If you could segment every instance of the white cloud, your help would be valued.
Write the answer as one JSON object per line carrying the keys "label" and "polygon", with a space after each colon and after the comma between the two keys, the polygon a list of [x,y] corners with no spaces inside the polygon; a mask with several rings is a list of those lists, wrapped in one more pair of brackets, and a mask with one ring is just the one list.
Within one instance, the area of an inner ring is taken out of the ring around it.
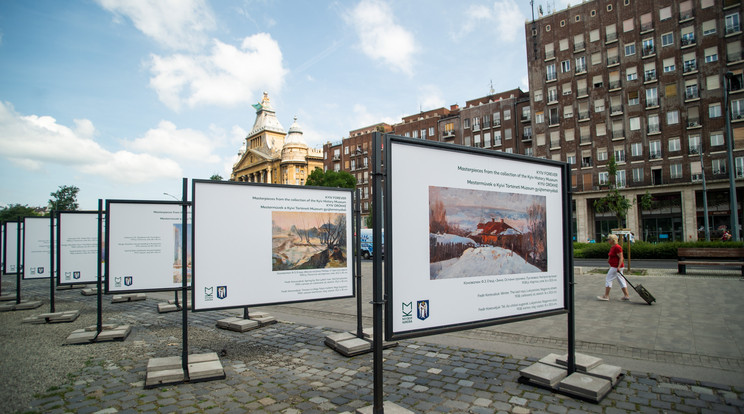
{"label": "white cloud", "polygon": [[525,16],[522,14],[514,0],[499,0],[494,2],[492,7],[481,5],[472,5],[465,10],[465,15],[459,26],[460,31],[452,36],[456,39],[460,39],[477,30],[483,25],[496,30],[496,35],[500,41],[507,42],[512,42],[518,39],[520,34],[524,32],[524,26]]}
{"label": "white cloud", "polygon": [[445,106],[445,100],[442,95],[442,91],[438,87],[434,85],[425,85],[419,88],[419,99],[421,107],[424,111],[439,108]]}
{"label": "white cloud", "polygon": [[47,164],[67,166],[74,168],[84,173],[102,175],[110,179],[121,182],[143,182],[165,177],[169,178],[182,177],[181,167],[173,160],[125,151],[111,152],[101,147],[94,138],[96,132],[92,122],[86,119],[75,121],[75,129],[59,124],[53,117],[32,115],[24,116],[16,112],[10,103],[0,102],[0,155],[12,161],[21,167],[30,170],[41,170]]}
{"label": "white cloud", "polygon": [[202,132],[191,129],[177,129],[173,123],[168,121],[161,121],[156,129],[151,129],[146,132],[144,136],[126,144],[127,147],[133,150],[150,154],[158,154],[184,160],[196,160],[209,163],[218,163],[220,158],[212,153],[214,148],[219,145],[218,141],[209,137]]}
{"label": "white cloud", "polygon": [[353,125],[355,125],[359,128],[378,124],[384,122],[392,125],[393,124],[400,122],[400,118],[390,117],[386,117],[379,114],[374,114],[370,112],[364,105],[359,104],[355,104],[353,108],[354,118]]}
{"label": "white cloud", "polygon": [[130,19],[138,30],[167,48],[178,50],[198,50],[207,44],[209,39],[206,33],[216,26],[213,14],[206,2],[202,0],[97,0],[102,7],[120,17],[126,17]]}
{"label": "white cloud", "polygon": [[345,16],[347,23],[354,28],[359,38],[362,51],[370,58],[382,61],[393,68],[409,75],[413,74],[413,56],[418,50],[418,46],[412,34],[400,25],[395,23],[395,18],[389,5],[381,0],[362,0],[352,11]]}
{"label": "white cloud", "polygon": [[287,70],[282,66],[282,53],[277,42],[269,34],[261,33],[244,38],[240,49],[215,39],[210,55],[190,55],[178,54],[164,57],[153,54],[151,70],[154,76],[150,79],[150,85],[157,93],[161,101],[173,110],[179,110],[184,104],[192,108],[198,105],[207,104],[223,106],[231,106],[252,101],[261,90],[269,90],[275,93],[281,90]]}

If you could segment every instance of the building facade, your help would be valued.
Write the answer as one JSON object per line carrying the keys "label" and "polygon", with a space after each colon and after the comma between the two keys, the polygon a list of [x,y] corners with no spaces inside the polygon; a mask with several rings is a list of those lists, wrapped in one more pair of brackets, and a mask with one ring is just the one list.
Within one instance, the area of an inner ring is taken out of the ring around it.
{"label": "building facade", "polygon": [[298,185],[304,185],[309,174],[316,168],[323,168],[323,150],[309,148],[304,139],[296,117],[287,134],[277,118],[267,93],[264,94],[261,102],[252,106],[256,109],[256,119],[252,129],[246,138],[244,146],[239,152],[240,158],[234,165],[230,180],[235,181]]}
{"label": "building facade", "polygon": [[[703,181],[707,184],[707,207],[712,235],[730,225],[732,211],[740,216],[744,182],[744,59],[742,52],[741,2],[729,0],[611,0],[594,0],[525,23],[534,143],[531,147],[525,146],[522,153],[570,163],[574,206],[574,229],[578,241],[601,240],[618,224],[613,213],[595,214],[594,202],[606,194],[609,185],[614,183],[633,203],[625,223],[641,240],[697,240],[704,222]],[[735,171],[738,205],[733,208],[729,205],[729,169]],[[726,140],[726,110],[730,113],[734,165],[730,165]],[[650,209],[641,208],[641,199],[648,192],[654,201]],[[609,177],[608,165],[612,156],[618,165],[615,177]],[[724,100],[729,86],[729,106]]]}

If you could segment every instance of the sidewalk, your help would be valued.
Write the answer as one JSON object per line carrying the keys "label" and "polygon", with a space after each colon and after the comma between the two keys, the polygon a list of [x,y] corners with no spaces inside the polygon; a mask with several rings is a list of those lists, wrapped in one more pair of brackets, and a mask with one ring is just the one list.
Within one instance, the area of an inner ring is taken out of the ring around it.
{"label": "sidewalk", "polygon": [[[632,293],[633,303],[621,303],[619,288],[609,303],[594,299],[603,288],[603,275],[576,268],[576,327],[577,351],[599,357],[624,369],[625,377],[600,404],[593,404],[518,383],[519,369],[552,352],[566,352],[566,319],[564,315],[400,342],[399,346],[385,351],[385,399],[415,412],[512,412],[524,409],[534,412],[744,412],[744,283],[734,271],[717,276],[716,271],[691,269],[688,277],[673,276],[673,271],[655,270],[652,276],[634,277],[655,295],[658,303],[648,306]],[[4,403],[0,412],[215,412],[349,412],[372,403],[372,355],[345,358],[322,344],[326,334],[355,328],[356,298],[257,308],[275,315],[281,323],[242,334],[215,329],[215,321],[239,311],[189,313],[189,352],[219,352],[228,378],[222,380],[143,390],[146,363],[150,357],[181,356],[181,313],[157,314],[156,305],[161,299],[172,299],[173,293],[148,294],[147,301],[113,304],[104,296],[104,322],[133,324],[133,331],[125,341],[73,346],[61,345],[73,329],[95,324],[97,298],[81,296],[79,290],[56,291],[57,311],[81,309],[81,317],[73,323],[50,325],[21,324],[21,318],[49,311],[49,282],[44,280],[22,281],[23,298],[43,300],[45,305],[35,310],[0,313],[0,398]],[[371,290],[370,263],[363,264],[365,326],[371,326]],[[5,277],[2,286],[4,294],[13,290],[15,278]]]}

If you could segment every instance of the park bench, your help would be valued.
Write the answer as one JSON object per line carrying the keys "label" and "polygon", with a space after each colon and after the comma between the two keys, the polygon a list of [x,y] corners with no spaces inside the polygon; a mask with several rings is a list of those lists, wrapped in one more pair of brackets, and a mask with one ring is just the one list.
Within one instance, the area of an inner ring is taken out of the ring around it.
{"label": "park bench", "polygon": [[704,265],[727,266],[738,266],[741,268],[742,276],[744,276],[744,248],[678,248],[678,273],[685,274],[687,265]]}

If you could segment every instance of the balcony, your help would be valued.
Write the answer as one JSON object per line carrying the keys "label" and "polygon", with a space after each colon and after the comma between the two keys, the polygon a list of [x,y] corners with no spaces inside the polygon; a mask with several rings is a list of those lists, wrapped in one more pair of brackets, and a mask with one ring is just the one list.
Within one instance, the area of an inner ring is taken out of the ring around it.
{"label": "balcony", "polygon": [[653,30],[653,24],[651,22],[647,23],[641,24],[640,28],[640,32],[642,33],[649,32]]}
{"label": "balcony", "polygon": [[586,65],[575,66],[575,73],[578,74],[585,73],[587,70]]}
{"label": "balcony", "polygon": [[701,127],[700,119],[698,118],[689,118],[688,121],[687,128],[690,129],[697,128]]}
{"label": "balcony", "polygon": [[524,134],[521,140],[523,142],[531,142],[533,138],[533,134],[531,133],[527,133],[529,134]]}
{"label": "balcony", "polygon": [[582,159],[581,166],[583,168],[592,167],[592,163],[591,159]]}
{"label": "balcony", "polygon": [[577,89],[577,97],[583,97],[588,96],[588,89],[586,88],[579,88],[581,89]]}
{"label": "balcony", "polygon": [[646,101],[646,108],[650,108],[657,107],[659,106],[659,102],[658,98],[647,98]]}
{"label": "balcony", "polygon": [[526,115],[522,115],[520,118],[520,121],[523,122],[529,122],[531,120],[529,115],[525,116]]}
{"label": "balcony", "polygon": [[623,114],[623,106],[622,104],[619,104],[615,105],[611,105],[611,115]]}
{"label": "balcony", "polygon": [[645,71],[644,74],[644,82],[648,82],[655,81],[657,78],[656,71],[654,70],[650,70],[652,71]]}
{"label": "balcony", "polygon": [[655,54],[655,47],[653,46],[644,46],[642,50],[642,57],[647,57],[651,56]]}
{"label": "balcony", "polygon": [[688,150],[688,153],[691,155],[699,155],[701,150],[701,148],[698,144],[697,146],[690,146]]}
{"label": "balcony", "polygon": [[681,11],[679,15],[679,19],[680,23],[691,19],[694,18],[694,15],[692,10],[688,10],[686,11]]}
{"label": "balcony", "polygon": [[694,34],[687,34],[682,36],[681,41],[681,47],[684,48],[688,46],[695,45],[696,41]]}
{"label": "balcony", "polygon": [[548,122],[549,126],[555,126],[559,125],[560,120],[559,117],[555,116],[556,117],[550,116],[548,118]]}
{"label": "balcony", "polygon": [[591,135],[589,134],[585,134],[587,135],[581,135],[580,138],[580,144],[587,144],[591,143]]}
{"label": "balcony", "polygon": [[611,33],[607,33],[606,36],[606,44],[608,44],[617,41],[617,33],[615,32]]}
{"label": "balcony", "polygon": [[454,130],[449,130],[451,131],[444,131],[442,135],[444,139],[445,138],[454,138],[455,134]]}
{"label": "balcony", "polygon": [[549,82],[557,80],[557,74],[555,73],[548,73],[546,76],[546,81]]}
{"label": "balcony", "polygon": [[585,46],[584,42],[579,42],[574,44],[574,51],[575,53],[578,52],[585,50]]}
{"label": "balcony", "polygon": [[713,172],[712,170],[713,175],[723,175],[727,173],[726,168],[724,167],[720,167],[717,169],[713,169]]}
{"label": "balcony", "polygon": [[615,56],[613,56],[607,58],[607,65],[610,66],[616,65],[619,64],[619,57]]}
{"label": "balcony", "polygon": [[553,148],[560,148],[560,141],[556,140],[556,141],[551,140],[550,146],[551,150]]}
{"label": "balcony", "polygon": [[501,127],[501,121],[499,120],[495,120],[493,123],[493,127]]}
{"label": "balcony", "polygon": [[612,138],[622,138],[625,136],[624,131],[625,130],[613,130],[612,133]]}
{"label": "balcony", "polygon": [[696,86],[694,89],[690,88],[687,88],[685,92],[685,100],[687,101],[697,99],[699,99],[699,92]]}
{"label": "balcony", "polygon": [[649,125],[647,128],[647,133],[650,134],[658,134],[662,131],[660,131],[660,126],[658,125]]}
{"label": "balcony", "polygon": [[480,124],[473,124],[472,126],[472,130],[475,131],[480,131]]}
{"label": "balcony", "polygon": [[334,161],[340,161],[340,155],[334,155],[332,159]]}
{"label": "balcony", "polygon": [[687,74],[688,73],[692,72],[696,72],[698,68],[695,61],[689,61],[684,63],[683,68],[683,73]]}
{"label": "balcony", "polygon": [[619,80],[611,80],[609,83],[609,90],[613,90],[618,89],[621,87],[621,81]]}
{"label": "balcony", "polygon": [[727,25],[725,28],[725,34],[728,35],[737,33],[741,32],[741,28],[740,25],[736,24],[737,25]]}
{"label": "balcony", "polygon": [[589,111],[579,111],[578,115],[578,119],[579,121],[588,120],[590,116],[589,115]]}
{"label": "balcony", "polygon": [[738,62],[744,60],[744,51],[738,51],[740,52],[727,53],[727,56],[726,56],[728,64]]}
{"label": "balcony", "polygon": [[662,154],[661,151],[654,151],[649,153],[649,160],[659,160],[662,158]]}
{"label": "balcony", "polygon": [[552,51],[545,52],[545,61],[551,60],[555,58],[555,52],[551,50]]}

